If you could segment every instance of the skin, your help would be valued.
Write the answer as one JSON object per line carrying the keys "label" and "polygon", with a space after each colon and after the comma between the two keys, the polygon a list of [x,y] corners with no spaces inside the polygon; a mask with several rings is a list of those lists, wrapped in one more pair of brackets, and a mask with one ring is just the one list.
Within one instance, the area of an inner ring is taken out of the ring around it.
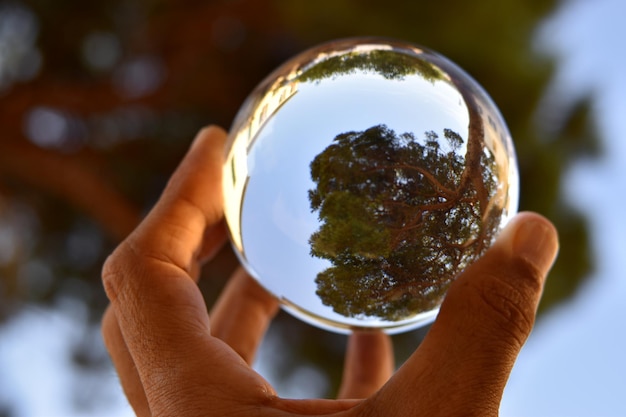
{"label": "skin", "polygon": [[109,257],[103,268],[103,283],[110,302],[102,323],[103,336],[127,397],[138,416],[296,416],[300,415],[367,416],[497,416],[504,387],[517,356],[532,328],[545,279],[558,251],[557,231],[548,220],[535,213],[521,213],[513,219],[485,255],[462,273],[450,288],[437,319],[421,345],[399,369],[394,372],[393,350],[389,336],[376,332],[356,332],[350,336],[346,355],[343,379],[338,399],[281,399],[272,386],[251,368],[255,353],[269,324],[279,308],[278,303],[241,269],[236,271],[210,314],[196,284],[202,264],[213,256],[227,238],[222,214],[221,171],[225,134],[220,128],[210,127],[201,131],[184,159],[171,178],[159,201],[141,224]]}

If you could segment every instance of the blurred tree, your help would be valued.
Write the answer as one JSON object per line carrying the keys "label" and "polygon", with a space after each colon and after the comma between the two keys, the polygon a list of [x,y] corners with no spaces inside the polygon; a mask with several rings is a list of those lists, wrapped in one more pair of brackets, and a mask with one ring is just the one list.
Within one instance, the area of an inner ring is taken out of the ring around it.
{"label": "blurred tree", "polygon": [[[99,287],[99,267],[105,254],[136,225],[143,211],[152,203],[195,132],[203,125],[213,122],[227,127],[237,108],[253,85],[272,68],[293,52],[282,52],[280,25],[272,23],[272,6],[266,2],[193,2],[184,4],[160,1],[82,3],[74,0],[62,0],[54,4],[35,0],[27,2],[13,2],[0,8],[5,24],[0,32],[21,49],[30,48],[31,62],[12,66],[22,71],[0,85],[0,125],[3,129],[0,144],[0,199],[9,207],[21,202],[33,211],[34,237],[18,255],[0,263],[3,278],[0,282],[4,318],[12,311],[7,307],[13,300],[52,301],[61,293],[57,289],[69,274],[95,288]],[[89,226],[103,243],[91,267],[77,272],[71,254],[62,253],[71,246],[67,241],[70,231]],[[55,281],[48,291],[34,291],[19,276],[20,265],[32,258],[41,259],[53,272]],[[99,316],[104,300],[100,295],[94,318]]]}
{"label": "blurred tree", "polygon": [[[564,201],[559,190],[564,172],[578,157],[598,150],[586,100],[567,108],[558,126],[537,126],[535,108],[552,76],[554,63],[532,51],[532,31],[557,4],[557,0],[527,0],[467,2],[458,0],[436,2],[329,0],[298,2],[279,0],[183,1],[161,0],[116,1],[40,0],[14,0],[0,4],[0,318],[6,320],[26,303],[52,303],[69,296],[87,304],[96,322],[107,302],[100,288],[99,267],[112,246],[129,232],[156,197],[196,131],[208,122],[228,126],[241,102],[256,83],[282,61],[306,47],[334,38],[359,35],[382,35],[406,39],[439,50],[473,74],[499,104],[515,139],[522,173],[522,208],[540,211],[556,222],[562,237],[561,257],[547,285],[543,306],[551,305],[573,292],[592,266],[585,220]],[[337,383],[344,339],[295,322],[281,314],[277,327],[291,331],[283,342],[297,354],[285,357],[276,367],[288,371],[295,363],[308,362],[324,366],[333,390]],[[213,293],[237,262],[227,247],[206,271],[211,278],[200,284]],[[417,340],[407,336],[398,337],[400,352],[411,352]],[[84,367],[101,358],[79,361]]]}

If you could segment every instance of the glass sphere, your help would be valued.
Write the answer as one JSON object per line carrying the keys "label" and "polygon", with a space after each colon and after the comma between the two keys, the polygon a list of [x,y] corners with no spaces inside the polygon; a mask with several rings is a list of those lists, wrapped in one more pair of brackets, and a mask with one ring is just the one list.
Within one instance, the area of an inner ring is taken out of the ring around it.
{"label": "glass sphere", "polygon": [[251,93],[235,119],[229,135],[223,173],[225,215],[234,249],[247,271],[282,302],[284,309],[306,322],[332,331],[347,332],[357,328],[381,329],[391,334],[408,330],[432,322],[450,284],[461,271],[485,252],[505,223],[518,208],[518,175],[512,139],[498,110],[480,86],[461,69],[442,56],[418,46],[394,40],[369,38],[333,41],[304,52],[279,67]]}

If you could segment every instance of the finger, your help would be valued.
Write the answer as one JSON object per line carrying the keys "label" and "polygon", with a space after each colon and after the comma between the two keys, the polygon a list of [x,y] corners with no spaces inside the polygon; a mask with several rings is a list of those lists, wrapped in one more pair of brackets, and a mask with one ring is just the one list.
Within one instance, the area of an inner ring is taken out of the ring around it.
{"label": "finger", "polygon": [[[150,326],[151,330],[157,331],[159,327],[163,333],[167,330],[166,324],[170,322],[175,331],[185,331],[184,324],[208,332],[208,318],[203,300],[191,277],[198,269],[196,258],[204,250],[208,250],[204,244],[205,232],[215,227],[221,221],[221,171],[225,133],[217,128],[206,128],[199,133],[187,154],[173,175],[158,202],[138,228],[118,247],[105,263],[103,270],[103,284],[110,299],[127,346],[132,353],[134,346],[131,339],[147,330],[140,326]],[[172,310],[167,314],[163,314],[164,309]],[[176,320],[186,320],[176,325]]]}
{"label": "finger", "polygon": [[278,300],[264,289],[240,267],[230,280],[211,312],[211,334],[225,342],[243,358],[248,364],[252,364],[257,349],[271,321],[279,308]]}
{"label": "finger", "polygon": [[203,298],[191,276],[198,256],[203,249],[204,231],[221,221],[221,171],[225,133],[215,128],[203,130],[174,174],[158,203],[145,220],[115,251],[106,262],[103,271],[103,283],[118,322],[121,333],[135,365],[152,411],[164,409],[182,401],[181,390],[191,387],[201,396],[216,389],[222,390],[235,402],[243,393],[262,398],[273,395],[273,389],[221,340],[210,336],[209,318]]}
{"label": "finger", "polygon": [[365,398],[371,395],[383,386],[393,373],[394,367],[393,349],[390,337],[382,332],[366,331],[356,331],[349,336],[342,382],[340,388],[338,398],[342,399],[349,398]]}
{"label": "finger", "polygon": [[435,322],[420,347],[379,393],[379,405],[390,407],[400,402],[408,413],[428,415],[497,415],[502,392],[515,360],[533,325],[545,278],[558,252],[558,240],[555,228],[543,217],[530,213],[522,213],[513,220],[486,254],[463,272],[450,288]]}
{"label": "finger", "polygon": [[111,357],[111,359],[118,373],[122,387],[126,396],[136,415],[140,417],[151,415],[147,399],[136,368],[119,328],[114,311],[109,307],[105,312],[102,323],[102,332],[104,343]]}
{"label": "finger", "polygon": [[210,127],[202,130],[195,139],[189,151],[172,176],[158,202],[138,228],[126,240],[138,254],[162,260],[176,266],[190,273],[197,271],[197,262],[199,258],[215,252],[223,243],[226,235],[222,220],[223,209],[221,180],[222,176],[223,152],[226,135],[224,131],[216,127]]}

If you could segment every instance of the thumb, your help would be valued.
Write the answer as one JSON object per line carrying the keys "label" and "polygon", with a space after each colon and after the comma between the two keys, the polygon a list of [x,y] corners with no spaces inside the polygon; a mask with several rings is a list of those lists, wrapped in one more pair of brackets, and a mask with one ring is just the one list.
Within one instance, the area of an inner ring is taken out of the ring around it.
{"label": "thumb", "polygon": [[520,213],[503,231],[495,243],[484,255],[461,274],[449,289],[436,321],[421,345],[383,389],[373,399],[382,410],[402,406],[403,415],[497,415],[503,390],[518,354],[532,329],[545,278],[553,263],[558,251],[557,232],[548,220],[534,213]]}

